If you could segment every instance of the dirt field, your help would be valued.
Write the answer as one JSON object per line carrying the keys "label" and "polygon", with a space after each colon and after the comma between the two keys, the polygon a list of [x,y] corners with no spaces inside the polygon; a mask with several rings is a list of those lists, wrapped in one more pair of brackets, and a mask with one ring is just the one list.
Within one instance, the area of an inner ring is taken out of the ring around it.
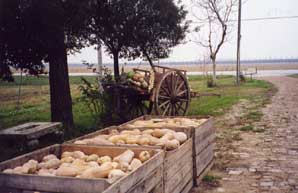
{"label": "dirt field", "polygon": [[[243,64],[242,66],[242,70],[246,70],[248,68],[252,68],[257,67],[258,70],[281,70],[298,69],[298,64]],[[187,70],[189,72],[200,72],[209,71],[213,70],[211,65],[206,65],[206,66],[198,64],[199,65],[171,65],[171,67],[179,69]],[[89,69],[89,70],[85,67],[71,67],[70,65],[69,69],[70,73],[82,73],[91,72],[93,71]],[[220,64],[222,65],[217,65],[217,71],[234,71],[236,66],[232,64],[228,65],[224,64],[225,65]],[[132,66],[134,67],[128,66],[123,69],[126,71],[131,71],[133,67],[134,68],[150,69],[150,65],[144,65],[140,66]]]}
{"label": "dirt field", "polygon": [[253,103],[243,100],[232,108],[230,111],[216,121],[217,131],[217,140],[216,163],[213,169],[205,179],[199,188],[192,191],[198,193],[213,193],[217,192],[238,193],[298,193],[298,101],[298,79],[286,77],[263,78],[277,86],[278,91],[272,99],[272,103],[266,105],[264,108],[259,108],[267,101],[256,101]]}

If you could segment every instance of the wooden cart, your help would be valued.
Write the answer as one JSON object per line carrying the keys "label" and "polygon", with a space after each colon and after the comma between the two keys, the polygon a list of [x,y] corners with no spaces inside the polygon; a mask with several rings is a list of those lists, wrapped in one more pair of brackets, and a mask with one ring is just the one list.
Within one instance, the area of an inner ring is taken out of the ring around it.
{"label": "wooden cart", "polygon": [[144,79],[148,82],[150,82],[150,78],[152,78],[152,73],[154,73],[153,79],[154,79],[152,89],[145,90],[134,86],[117,83],[110,85],[106,85],[105,89],[110,92],[117,95],[114,100],[116,104],[116,112],[119,112],[120,116],[124,118],[125,121],[138,117],[142,115],[151,114],[157,115],[168,116],[185,115],[187,111],[190,101],[191,97],[191,93],[185,70],[181,70],[177,69],[155,65],[153,67],[154,71],[150,71],[142,69],[132,69],[136,72],[144,74]]}

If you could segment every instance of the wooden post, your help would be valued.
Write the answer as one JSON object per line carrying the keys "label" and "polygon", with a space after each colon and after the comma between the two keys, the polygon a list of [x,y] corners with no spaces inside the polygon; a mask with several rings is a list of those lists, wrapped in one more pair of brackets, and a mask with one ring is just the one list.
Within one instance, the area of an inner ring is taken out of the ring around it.
{"label": "wooden post", "polygon": [[241,33],[241,8],[242,0],[239,0],[238,11],[238,26],[237,43],[237,57],[236,74],[236,84],[239,85],[240,85],[240,49]]}

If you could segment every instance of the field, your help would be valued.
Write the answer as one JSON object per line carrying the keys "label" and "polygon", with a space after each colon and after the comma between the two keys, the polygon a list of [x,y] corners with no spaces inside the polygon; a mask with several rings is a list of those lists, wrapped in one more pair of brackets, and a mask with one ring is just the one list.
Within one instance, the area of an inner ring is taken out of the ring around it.
{"label": "field", "polygon": [[[30,121],[50,121],[50,107],[49,94],[48,77],[43,77],[36,78],[34,77],[27,77],[22,80],[20,103],[18,106],[18,95],[20,78],[16,77],[14,83],[0,82],[0,103],[1,107],[0,112],[0,129]],[[206,83],[206,79],[201,76],[191,76],[189,77],[191,88],[195,91],[206,93],[216,93],[222,95],[219,97],[214,96],[197,98],[192,100],[188,114],[191,115],[220,115],[228,108],[239,100],[245,98],[251,98],[264,93],[272,86],[264,81],[254,80],[248,82],[239,87],[234,86],[234,77],[230,76],[220,76],[218,82],[218,87],[212,88],[207,88]],[[70,77],[72,99],[73,101],[73,110],[76,129],[78,134],[88,132],[89,130],[93,130],[96,125],[96,118],[92,116],[87,107],[84,103],[80,101],[80,93],[78,86],[82,83],[80,77]],[[87,77],[90,81],[94,81],[95,77]]]}

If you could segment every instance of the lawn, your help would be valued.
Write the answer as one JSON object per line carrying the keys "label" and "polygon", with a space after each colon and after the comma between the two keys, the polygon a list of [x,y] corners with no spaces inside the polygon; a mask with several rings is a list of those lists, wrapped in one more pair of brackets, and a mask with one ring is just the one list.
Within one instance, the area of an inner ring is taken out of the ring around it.
{"label": "lawn", "polygon": [[[1,107],[0,112],[0,129],[30,121],[49,121],[50,119],[49,89],[47,77],[25,77],[22,82],[21,93],[20,107],[18,110],[17,106],[20,77],[16,77],[14,83],[0,82],[0,103]],[[202,93],[215,93],[220,94],[220,97],[214,96],[206,96],[192,99],[188,113],[188,115],[220,115],[228,108],[239,100],[252,98],[264,94],[267,90],[271,88],[270,84],[264,81],[256,80],[249,81],[238,87],[234,85],[235,78],[231,76],[220,76],[218,80],[218,86],[213,88],[208,88],[204,77],[200,76],[190,76],[189,80],[192,90]],[[95,127],[96,123],[96,120],[89,111],[86,105],[80,101],[80,93],[78,86],[82,83],[80,77],[70,77],[71,92],[73,103],[73,109],[75,125],[79,133],[84,133]],[[95,81],[95,77],[87,77],[88,80]]]}

